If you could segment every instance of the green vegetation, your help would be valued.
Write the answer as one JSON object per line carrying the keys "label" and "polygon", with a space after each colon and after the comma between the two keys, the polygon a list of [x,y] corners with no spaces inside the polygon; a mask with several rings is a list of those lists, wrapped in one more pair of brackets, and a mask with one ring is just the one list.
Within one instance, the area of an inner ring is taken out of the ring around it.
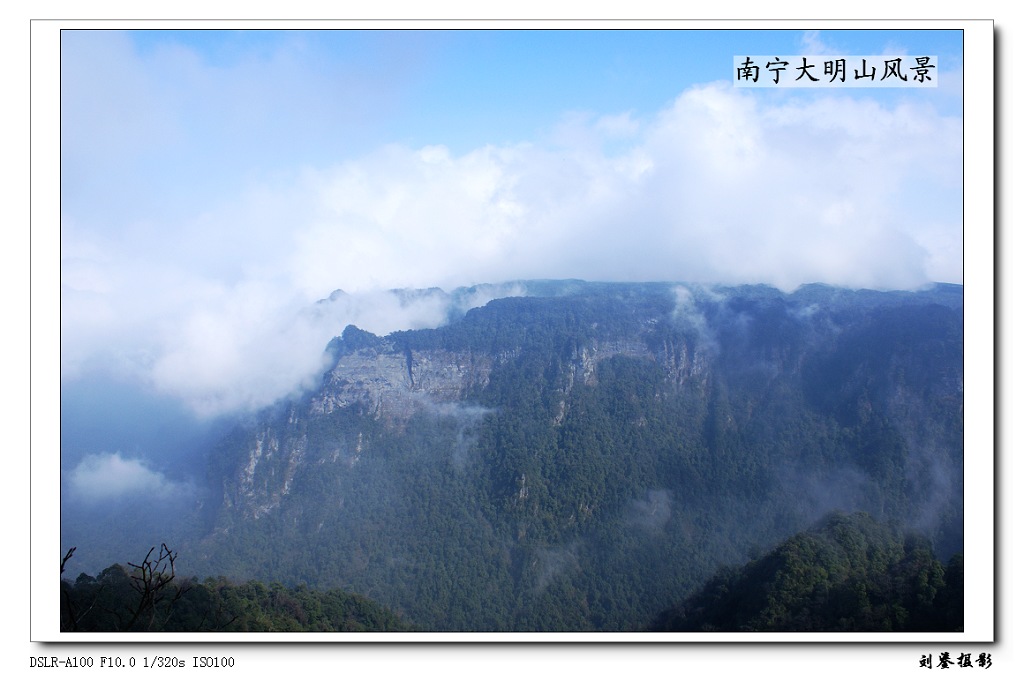
{"label": "green vegetation", "polygon": [[[337,589],[317,591],[302,586],[287,588],[278,583],[268,585],[256,581],[234,584],[223,578],[199,581],[194,578],[179,580],[174,573],[175,555],[164,545],[156,559],[150,554],[138,564],[112,565],[93,577],[83,573],[73,582],[61,580],[61,631],[98,632],[131,632],[148,631],[171,632],[358,632],[409,631],[410,627],[400,617],[365,598]],[[62,570],[73,552],[73,548],[62,562]]]}
{"label": "green vegetation", "polygon": [[[382,417],[375,404],[358,403],[315,412],[309,405],[330,386],[268,410],[226,437],[209,458],[209,497],[203,501],[203,531],[181,545],[192,573],[227,576],[234,581],[199,582],[181,598],[197,601],[192,621],[209,616],[209,626],[339,627],[344,620],[306,604],[302,583],[324,594],[359,593],[402,615],[411,626],[430,631],[639,631],[712,578],[734,591],[742,586],[720,570],[759,557],[835,510],[869,513],[886,527],[913,528],[931,545],[902,542],[862,520],[840,522],[850,536],[805,535],[773,558],[779,567],[771,598],[733,621],[702,620],[715,627],[956,628],[956,618],[938,621],[955,606],[956,563],[941,565],[963,547],[963,288],[943,287],[917,294],[842,291],[814,285],[787,295],[767,287],[708,290],[665,284],[546,284],[562,295],[498,299],[439,329],[392,333],[384,339],[351,327],[329,347],[335,357],[392,353],[403,367],[430,353],[490,367],[487,380],[474,383],[454,401],[420,393],[419,407],[404,417]],[[882,542],[863,566],[842,541],[871,544]],[[280,601],[300,603],[303,618],[267,608]],[[238,609],[232,598],[259,605]],[[252,579],[279,586],[245,586]]]}
{"label": "green vegetation", "polygon": [[724,569],[684,603],[659,615],[651,629],[662,631],[841,632],[856,631],[907,632],[963,631],[963,554],[956,554],[945,567],[935,558],[927,541],[919,536],[903,535],[861,513],[852,515],[832,514],[813,530],[792,537],[765,556],[742,567]]}

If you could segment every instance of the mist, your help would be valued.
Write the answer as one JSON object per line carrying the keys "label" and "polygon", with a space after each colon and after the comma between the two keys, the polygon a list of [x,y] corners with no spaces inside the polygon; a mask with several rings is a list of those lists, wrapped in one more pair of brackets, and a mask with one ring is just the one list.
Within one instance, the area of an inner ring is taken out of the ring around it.
{"label": "mist", "polygon": [[[350,323],[374,333],[438,327],[493,298],[524,293],[511,282],[532,279],[692,282],[679,293],[679,320],[695,328],[710,352],[715,345],[693,300],[706,284],[766,283],[789,291],[808,281],[853,287],[914,289],[934,281],[963,282],[963,164],[960,66],[951,63],[943,87],[931,93],[764,92],[733,88],[718,75],[617,99],[555,96],[568,82],[517,103],[516,115],[499,119],[471,97],[430,100],[433,110],[403,115],[430,77],[432,33],[397,49],[390,34],[352,33],[361,49],[330,53],[336,34],[289,33],[286,40],[236,59],[201,45],[206,34],[162,42],[149,33],[69,31],[62,37],[60,287],[62,465],[70,470],[88,456],[116,454],[180,482],[219,420],[257,411],[315,386],[328,367],[327,344]],[[822,46],[822,34],[793,34],[802,48]],[[447,92],[466,94],[468,83],[448,73]],[[509,121],[527,115],[534,127],[517,127]]]}
{"label": "mist", "polygon": [[[408,287],[455,287],[528,278],[690,281],[700,283],[767,283],[789,291],[806,281],[867,288],[918,288],[932,281],[962,282],[962,239],[951,244],[943,235],[960,232],[959,122],[907,106],[886,110],[873,103],[821,99],[804,106],[776,106],[716,84],[688,90],[647,125],[635,122],[628,147],[612,155],[601,150],[610,127],[600,119],[582,124],[578,146],[547,148],[534,144],[482,148],[457,157],[442,146],[414,149],[393,145],[345,163],[304,171],[275,185],[234,197],[215,210],[166,228],[190,245],[186,253],[157,239],[95,234],[69,217],[62,227],[62,376],[73,377],[91,362],[133,375],[164,393],[178,396],[203,416],[260,407],[308,385],[322,370],[323,346],[349,322],[376,332],[434,327],[448,320],[447,300],[439,294],[405,302],[387,290]],[[946,191],[941,199],[911,192],[923,179]],[[338,288],[349,294],[315,310],[312,304]],[[245,242],[245,262],[237,266],[237,243]],[[282,205],[261,213],[265,203]]]}
{"label": "mist", "polygon": [[102,452],[85,456],[67,475],[70,497],[79,499],[87,503],[111,501],[130,496],[142,496],[157,501],[186,495],[191,496],[193,492],[188,484],[172,482],[164,475],[151,469],[142,459],[125,458],[120,452]]}

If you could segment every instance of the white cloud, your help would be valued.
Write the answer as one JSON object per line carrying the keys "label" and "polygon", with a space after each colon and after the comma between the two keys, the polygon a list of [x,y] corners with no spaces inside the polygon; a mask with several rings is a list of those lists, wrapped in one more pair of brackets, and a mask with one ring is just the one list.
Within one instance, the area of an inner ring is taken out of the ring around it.
{"label": "white cloud", "polygon": [[814,30],[804,32],[801,37],[801,53],[809,55],[837,55],[844,53],[821,39],[820,31]]}
{"label": "white cloud", "polygon": [[324,349],[328,341],[350,324],[381,335],[397,329],[437,327],[446,321],[451,302],[448,296],[438,291],[410,299],[385,291],[337,295],[310,306],[255,282],[248,282],[194,308],[162,327],[154,363],[139,368],[158,390],[183,398],[199,416],[214,416],[227,412],[262,408],[298,390],[313,387],[316,379],[326,370]]}
{"label": "white cloud", "polygon": [[102,453],[85,456],[77,466],[66,474],[66,480],[70,491],[78,498],[88,502],[112,501],[129,497],[147,496],[155,500],[165,499],[188,492],[186,485],[169,481],[161,474],[152,470],[141,459],[124,459],[120,453]]}
{"label": "white cloud", "polygon": [[[932,280],[962,282],[962,120],[941,116],[926,102],[886,104],[836,93],[778,96],[712,84],[689,89],[646,122],[630,114],[568,115],[547,142],[481,147],[459,155],[440,144],[416,148],[393,144],[328,164],[281,165],[272,171],[235,171],[238,188],[178,195],[184,185],[152,178],[145,198],[127,197],[121,217],[109,220],[84,207],[74,175],[62,225],[62,377],[71,378],[88,362],[116,366],[209,415],[267,405],[316,379],[326,342],[350,322],[378,333],[443,324],[451,301],[440,295],[409,302],[381,291],[394,287],[458,286],[530,278],[687,281],[698,283],[766,283],[789,289],[813,281],[856,287],[913,288]],[[126,177],[110,158],[135,158],[162,146],[150,137],[187,131],[180,103],[170,102],[178,118],[147,108],[137,123],[149,132],[126,135],[117,154],[96,163],[114,183]],[[210,96],[224,76],[180,55],[161,55],[161,69],[183,63]],[[69,127],[71,169],[102,157],[102,147],[86,141],[87,130]],[[285,54],[263,75],[274,80],[294,72],[295,63]],[[121,94],[98,91],[86,99],[99,107],[123,101]],[[339,287],[351,295],[319,307],[311,303]],[[217,148],[216,166],[226,168],[233,145]],[[259,121],[240,123],[259,144]],[[150,82],[130,64],[121,67],[128,78]],[[302,126],[294,112],[278,121],[283,126]],[[109,212],[118,193],[101,193]],[[256,99],[241,86],[231,97]]]}
{"label": "white cloud", "polygon": [[658,490],[648,490],[645,498],[636,499],[631,501],[626,512],[626,518],[627,522],[650,533],[655,533],[664,529],[672,514],[673,499],[671,491],[662,489]]}
{"label": "white cloud", "polygon": [[595,123],[595,129],[604,135],[613,138],[632,138],[640,131],[640,123],[629,113],[622,113],[622,114],[602,116]]}

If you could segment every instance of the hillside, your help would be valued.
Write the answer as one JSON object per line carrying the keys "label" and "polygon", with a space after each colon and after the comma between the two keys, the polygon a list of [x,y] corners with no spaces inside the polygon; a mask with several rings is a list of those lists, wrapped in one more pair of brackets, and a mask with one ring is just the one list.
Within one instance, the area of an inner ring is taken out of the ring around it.
{"label": "hillside", "polygon": [[957,553],[946,566],[936,560],[927,541],[918,536],[901,534],[862,513],[848,515],[835,512],[810,530],[791,537],[765,556],[740,568],[726,568],[681,604],[660,614],[651,628],[656,631],[724,632],[845,632],[850,631],[917,632],[963,631],[963,555]]}
{"label": "hillside", "polygon": [[963,547],[963,290],[955,285],[915,293],[842,290],[810,285],[788,295],[768,287],[705,288],[673,284],[590,284],[582,282],[523,282],[523,297],[497,299],[434,330],[396,332],[380,337],[350,326],[329,345],[332,366],[316,389],[241,423],[210,455],[202,538],[183,548],[197,573],[353,590],[400,612],[421,629],[451,631],[640,630],[724,567],[756,557],[835,510],[861,512],[928,538],[943,562]]}
{"label": "hillside", "polygon": [[[318,591],[301,586],[288,588],[278,583],[266,584],[252,580],[239,585],[223,578],[201,580],[176,576],[174,564],[178,555],[164,545],[158,553],[155,548],[137,563],[111,565],[94,576],[80,573],[75,580],[62,579],[60,595],[61,608],[60,623],[62,632],[356,632],[409,631],[410,627],[400,617],[366,598],[337,589]],[[73,552],[72,548],[62,563],[62,571]]]}

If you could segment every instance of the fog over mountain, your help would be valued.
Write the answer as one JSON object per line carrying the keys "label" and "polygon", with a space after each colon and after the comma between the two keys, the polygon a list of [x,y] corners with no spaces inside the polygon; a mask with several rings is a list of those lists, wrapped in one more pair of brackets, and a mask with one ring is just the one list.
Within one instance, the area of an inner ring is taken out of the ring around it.
{"label": "fog over mountain", "polygon": [[200,573],[354,589],[409,617],[414,625],[440,631],[540,631],[637,630],[710,577],[717,568],[755,557],[834,511],[867,513],[885,526],[919,536],[918,544],[944,561],[963,549],[963,289],[950,284],[919,292],[872,292],[808,285],[789,295],[767,286],[719,287],[543,281],[519,283],[528,296],[499,298],[436,329],[376,335],[349,325],[329,346],[330,367],[315,388],[239,422],[208,452],[205,493],[190,518],[182,549]]}
{"label": "fog over mountain", "polygon": [[[806,284],[884,291],[934,291],[934,283],[964,284],[962,43],[959,32],[600,32],[174,32],[64,31],[61,40],[60,408],[62,533],[108,543],[78,557],[94,569],[118,547],[196,540],[221,508],[210,501],[212,453],[239,427],[324,389],[352,327],[382,339],[395,332],[447,330],[501,301],[576,295],[592,282],[666,282],[658,313],[708,362],[721,360],[752,317],[744,311],[713,317],[735,286],[764,285],[781,295],[805,291],[786,315],[823,333],[831,299],[807,296]],[[729,84],[731,56],[757,48],[788,54],[941,54],[941,86],[925,89],[742,90]],[[411,403],[432,419],[452,467],[468,475],[500,405],[449,398]],[[773,467],[773,484],[802,495],[800,518],[862,502],[872,488],[858,468],[838,466],[806,489],[799,468]],[[680,490],[653,478],[618,501],[615,523],[653,542],[687,509]],[[587,538],[566,535],[539,548],[521,576],[539,594],[587,562]],[[909,446],[905,464],[925,473],[928,432],[900,433]],[[957,487],[944,465],[924,476],[937,490]],[[754,373],[761,375],[793,358],[760,357]],[[116,520],[146,508],[146,521],[130,526]],[[501,543],[485,532],[476,537],[496,552]]]}
{"label": "fog over mountain", "polygon": [[[812,282],[871,288],[916,288],[934,281],[962,283],[962,128],[955,58],[938,89],[905,91],[745,91],[720,81],[689,83],[644,108],[554,110],[530,136],[497,127],[478,144],[442,127],[413,145],[368,126],[368,141],[307,111],[323,111],[337,95],[323,80],[352,73],[358,66],[332,54],[322,35],[287,34],[264,50],[214,58],[185,35],[152,44],[144,33],[65,32],[62,45],[61,375],[67,382],[93,369],[177,398],[202,417],[265,406],[314,380],[325,343],[349,322],[376,332],[436,326],[446,318],[443,300],[402,301],[385,292],[392,288],[445,288],[529,278],[769,284],[787,290]],[[271,102],[270,111],[235,119],[239,98]],[[823,35],[778,34],[796,47],[822,49]],[[292,159],[281,158],[278,143],[290,137],[308,154]],[[308,102],[320,91],[325,102],[296,109],[280,93]],[[314,129],[335,157],[309,150]],[[330,305],[313,304],[338,288],[350,295]],[[593,45],[614,58],[615,42]],[[276,139],[259,162],[254,151]],[[316,68],[306,61],[319,53],[325,60]],[[209,169],[188,158],[211,158]],[[461,116],[477,116],[468,104]],[[350,94],[367,93],[365,82]]]}

